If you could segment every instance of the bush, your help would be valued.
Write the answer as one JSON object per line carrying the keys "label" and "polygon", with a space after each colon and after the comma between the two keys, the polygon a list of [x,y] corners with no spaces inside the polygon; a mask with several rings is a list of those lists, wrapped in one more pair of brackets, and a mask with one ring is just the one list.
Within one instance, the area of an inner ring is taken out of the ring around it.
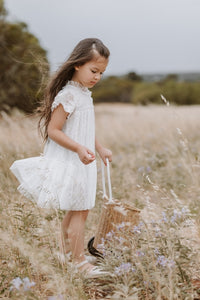
{"label": "bush", "polygon": [[[94,87],[93,92],[94,101],[97,103],[100,102],[118,102],[138,104],[143,105],[147,105],[152,103],[157,104],[163,104],[160,96],[162,93],[168,100],[171,104],[184,105],[200,104],[200,87],[199,82],[178,82],[175,76],[169,75],[166,80],[161,81],[157,82],[142,82],[138,80],[133,80],[129,78],[130,72],[127,76],[121,77],[111,76],[102,80],[98,85]],[[136,74],[132,72],[131,74]]]}
{"label": "bush", "polygon": [[0,54],[0,63],[1,67],[0,76],[0,110],[7,110],[11,107],[17,107],[27,112],[32,112],[36,106],[41,95],[39,91],[43,78],[49,70],[49,65],[46,56],[46,51],[41,47],[37,38],[29,32],[26,23],[11,23],[6,21],[6,14],[1,0],[0,19],[0,37],[1,41]]}
{"label": "bush", "polygon": [[161,86],[161,93],[164,94],[167,99],[171,102],[180,105],[185,105],[200,104],[200,86],[198,82],[175,82],[170,80]]}
{"label": "bush", "polygon": [[160,95],[163,94],[167,99],[171,103],[179,105],[189,105],[200,104],[200,86],[198,82],[178,82],[170,80],[165,82],[159,83],[149,83],[145,82],[141,83],[137,83],[134,87],[132,94],[131,101],[134,104],[139,104],[146,105],[152,103],[158,103],[158,104],[162,103]]}
{"label": "bush", "polygon": [[132,90],[133,88],[133,82],[130,80],[113,76],[111,76],[103,80],[95,87],[94,86],[93,93],[94,100],[97,104],[97,102],[122,102],[126,103],[130,102]]}
{"label": "bush", "polygon": [[146,105],[150,103],[158,103],[160,102],[160,98],[161,90],[159,86],[155,83],[148,83],[144,82],[142,83],[138,83],[135,87],[132,93],[131,102],[134,104],[139,104]]}

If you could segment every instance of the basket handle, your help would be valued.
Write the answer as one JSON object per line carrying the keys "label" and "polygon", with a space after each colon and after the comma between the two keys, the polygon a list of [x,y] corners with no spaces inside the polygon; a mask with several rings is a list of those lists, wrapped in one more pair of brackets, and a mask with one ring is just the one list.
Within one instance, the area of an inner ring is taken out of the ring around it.
{"label": "basket handle", "polygon": [[108,203],[113,203],[114,201],[112,199],[112,189],[111,185],[110,170],[109,160],[110,159],[106,158],[107,168],[107,172],[108,186],[109,194],[109,198],[107,197],[106,190],[105,178],[104,165],[103,161],[101,159],[101,166],[102,174],[102,178],[103,194],[103,199],[104,197],[108,198]]}

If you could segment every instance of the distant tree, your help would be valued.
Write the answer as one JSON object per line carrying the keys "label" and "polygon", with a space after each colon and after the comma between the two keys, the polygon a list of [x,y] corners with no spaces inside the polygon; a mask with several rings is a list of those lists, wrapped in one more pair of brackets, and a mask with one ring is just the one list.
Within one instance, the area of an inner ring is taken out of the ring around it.
{"label": "distant tree", "polygon": [[116,76],[110,76],[100,81],[93,89],[93,94],[94,100],[96,103],[101,102],[122,102],[127,103],[131,101],[131,95],[133,88],[134,83],[130,81],[125,78],[121,78]]}
{"label": "distant tree", "polygon": [[168,74],[165,78],[164,81],[178,81],[178,75],[174,73],[172,73]]}
{"label": "distant tree", "polygon": [[41,95],[40,90],[41,83],[47,76],[49,69],[49,65],[46,56],[46,51],[41,47],[37,38],[29,32],[26,24],[22,22],[14,23],[8,22],[6,18],[7,14],[3,0],[0,0],[0,110],[7,110],[11,107],[17,107],[27,112],[31,112],[36,108]]}
{"label": "distant tree", "polygon": [[0,20],[4,18],[7,14],[7,12],[4,5],[4,0],[0,0]]}
{"label": "distant tree", "polygon": [[142,76],[141,76],[134,72],[129,72],[126,77],[127,77],[127,79],[134,81],[142,81]]}

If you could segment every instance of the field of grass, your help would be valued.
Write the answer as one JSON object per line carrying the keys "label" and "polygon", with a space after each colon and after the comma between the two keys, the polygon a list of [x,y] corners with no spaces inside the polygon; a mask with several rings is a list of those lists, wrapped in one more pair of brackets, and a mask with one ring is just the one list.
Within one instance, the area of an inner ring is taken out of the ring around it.
{"label": "field of grass", "polygon": [[[58,257],[60,221],[64,213],[60,211],[41,210],[17,192],[18,182],[8,169],[15,159],[39,155],[43,147],[37,132],[37,117],[28,118],[15,109],[10,116],[2,112],[0,118],[0,214],[0,299],[74,299],[134,299],[200,299],[200,196],[200,106],[181,107],[165,106],[138,106],[114,104],[100,104],[95,106],[96,116],[96,134],[100,142],[113,151],[113,161],[111,165],[113,196],[122,201],[128,201],[141,210],[141,220],[137,227],[127,228],[120,224],[117,235],[112,232],[107,236],[107,245],[101,244],[106,258],[100,263],[104,269],[112,273],[113,277],[87,279],[75,272],[72,265],[67,261],[61,261]],[[102,203],[102,190],[99,158],[98,163],[98,182],[96,206],[90,213],[87,221],[85,247],[90,238],[95,234]]]}

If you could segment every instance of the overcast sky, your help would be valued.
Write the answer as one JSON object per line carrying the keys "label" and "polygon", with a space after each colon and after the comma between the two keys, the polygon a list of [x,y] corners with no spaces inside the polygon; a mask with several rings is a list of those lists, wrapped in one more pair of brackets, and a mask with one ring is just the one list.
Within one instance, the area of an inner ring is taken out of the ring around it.
{"label": "overcast sky", "polygon": [[124,74],[131,71],[135,71],[139,73],[165,72],[200,71],[200,0],[69,0],[4,0],[7,9],[13,20],[23,21],[27,23],[30,31],[38,37],[42,45],[48,52],[48,56],[53,71],[65,60],[75,46],[81,39],[89,37],[98,37],[107,45],[111,52],[110,62],[106,74]]}

